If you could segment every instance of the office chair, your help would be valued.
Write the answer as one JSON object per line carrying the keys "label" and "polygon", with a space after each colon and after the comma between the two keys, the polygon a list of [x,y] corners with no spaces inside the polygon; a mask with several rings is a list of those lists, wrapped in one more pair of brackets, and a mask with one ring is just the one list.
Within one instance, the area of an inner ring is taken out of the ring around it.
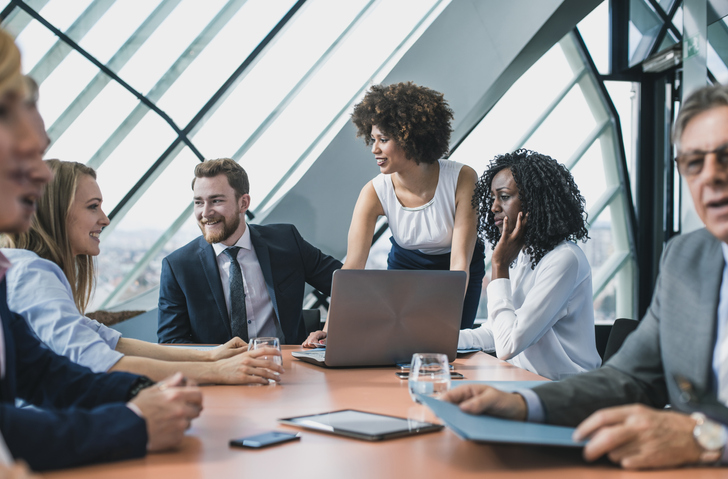
{"label": "office chair", "polygon": [[603,363],[607,362],[620,348],[628,335],[638,327],[640,321],[624,318],[620,318],[615,320],[610,333],[603,356]]}

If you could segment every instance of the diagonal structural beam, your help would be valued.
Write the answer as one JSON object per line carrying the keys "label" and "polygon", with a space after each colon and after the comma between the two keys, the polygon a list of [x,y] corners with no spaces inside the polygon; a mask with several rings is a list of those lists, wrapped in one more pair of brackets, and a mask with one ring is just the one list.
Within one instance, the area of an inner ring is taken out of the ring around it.
{"label": "diagonal structural beam", "polygon": [[[242,6],[246,0],[230,0],[191,43],[159,80],[146,96],[152,102],[157,102],[200,54]],[[94,154],[86,164],[91,167],[97,169],[124,140],[133,129],[144,117],[149,110],[144,104],[138,104]]]}
{"label": "diagonal structural beam", "polygon": [[[60,38],[32,69],[29,74],[39,85],[45,81],[50,75],[63,61],[74,48]],[[95,0],[74,22],[65,33],[66,36],[74,38],[80,41],[96,23],[114,4],[116,0]],[[22,7],[26,6],[30,8],[25,2],[18,2],[18,6]]]}
{"label": "diagonal structural beam", "polygon": [[[107,63],[107,67],[118,73],[176,7],[180,4],[181,0],[163,0],[157,7],[145,20],[140,27],[136,30]],[[48,129],[48,134],[52,142],[61,137],[70,126],[101,92],[112,79],[99,71],[84,89]]]}

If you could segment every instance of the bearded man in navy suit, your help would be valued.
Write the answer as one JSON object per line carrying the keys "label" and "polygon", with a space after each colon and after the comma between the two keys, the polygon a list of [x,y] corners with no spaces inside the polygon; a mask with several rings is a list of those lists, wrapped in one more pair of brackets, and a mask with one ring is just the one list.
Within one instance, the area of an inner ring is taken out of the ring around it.
{"label": "bearded man in navy suit", "polygon": [[[236,335],[247,342],[250,337],[277,336],[283,344],[301,344],[306,337],[302,308],[305,282],[329,296],[331,292],[332,273],[342,266],[341,262],[325,254],[304,240],[294,226],[289,224],[247,225],[244,216],[250,205],[249,182],[245,170],[231,158],[206,161],[196,166],[192,185],[194,196],[194,213],[203,235],[163,259],[160,284],[158,338],[160,342],[216,344],[226,342]],[[231,282],[236,276],[243,281],[236,286]]]}

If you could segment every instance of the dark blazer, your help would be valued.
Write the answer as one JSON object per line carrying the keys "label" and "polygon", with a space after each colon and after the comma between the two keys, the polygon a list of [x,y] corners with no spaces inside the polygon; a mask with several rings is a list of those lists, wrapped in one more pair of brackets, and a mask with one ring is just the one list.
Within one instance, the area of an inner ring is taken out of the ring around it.
{"label": "dark blazer", "polygon": [[534,389],[544,406],[547,422],[555,424],[575,425],[600,408],[633,403],[642,403],[660,409],[668,403],[679,408],[679,390],[674,379],[675,373],[687,378],[701,391],[716,391],[712,380],[712,362],[716,337],[717,312],[724,264],[720,241],[703,228],[695,232],[676,237],[668,243],[662,255],[660,273],[649,309],[637,328],[626,340],[622,347],[602,368],[552,384],[543,385]]}
{"label": "dark blazer", "polygon": [[[164,259],[162,265],[158,314],[158,338],[160,343],[186,343],[221,344],[232,338],[230,323],[214,250],[203,237],[199,237],[171,254]],[[284,335],[281,341],[286,344],[300,344],[306,339],[306,333],[302,316],[302,308],[305,283],[309,284],[325,294],[330,296],[333,271],[342,267],[341,262],[325,254],[304,240],[294,226],[289,224],[249,225],[251,238],[277,318]]]}
{"label": "dark blazer", "polygon": [[[95,374],[88,369],[52,352],[38,340],[22,317],[10,312],[7,305],[6,284],[4,278],[0,283],[0,311],[5,349],[5,374],[0,383],[0,430],[13,456],[26,461],[33,470],[55,469],[92,463],[142,457],[146,454],[147,434],[145,421],[128,408],[124,402],[133,382],[138,376],[126,373]],[[17,397],[43,409],[18,408],[15,404]]]}

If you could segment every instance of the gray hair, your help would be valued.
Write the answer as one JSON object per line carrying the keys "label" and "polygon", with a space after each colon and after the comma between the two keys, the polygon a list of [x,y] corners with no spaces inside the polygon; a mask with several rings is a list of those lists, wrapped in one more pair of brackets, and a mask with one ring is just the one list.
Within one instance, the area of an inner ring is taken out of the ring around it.
{"label": "gray hair", "polygon": [[673,141],[678,148],[683,133],[688,123],[696,116],[704,112],[717,107],[728,106],[728,86],[720,85],[714,85],[701,88],[690,95],[681,107],[674,124],[672,136]]}

